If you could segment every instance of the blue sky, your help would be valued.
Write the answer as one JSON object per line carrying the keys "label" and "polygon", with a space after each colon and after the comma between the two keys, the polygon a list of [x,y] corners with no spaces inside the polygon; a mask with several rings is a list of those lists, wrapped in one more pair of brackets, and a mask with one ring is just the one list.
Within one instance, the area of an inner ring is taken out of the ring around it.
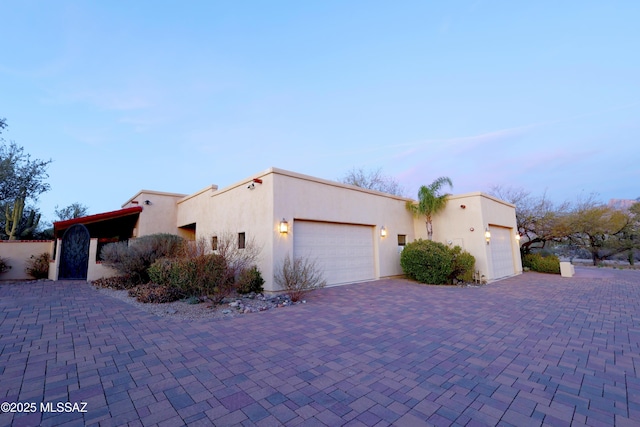
{"label": "blue sky", "polygon": [[411,196],[440,175],[452,178],[455,193],[487,190],[493,185],[518,186],[561,202],[596,191],[601,199],[640,197],[640,54],[640,1],[550,1],[528,2],[453,1],[286,1],[98,2],[62,1],[1,1],[0,36],[5,42],[0,58],[0,114],[10,126],[2,136],[23,146],[33,157],[54,160],[49,169],[51,191],[41,196],[38,205],[48,221],[54,220],[54,207],[79,202],[88,206],[91,214],[117,209],[140,188],[190,194],[213,183],[224,187],[272,166],[333,180],[352,168],[378,169],[396,178]]}

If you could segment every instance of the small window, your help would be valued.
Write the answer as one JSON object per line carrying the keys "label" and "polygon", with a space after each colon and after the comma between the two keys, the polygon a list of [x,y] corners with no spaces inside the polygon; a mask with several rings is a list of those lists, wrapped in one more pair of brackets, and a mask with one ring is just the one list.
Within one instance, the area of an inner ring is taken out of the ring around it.
{"label": "small window", "polygon": [[244,249],[245,247],[245,234],[244,232],[240,232],[238,235],[238,248],[240,249]]}
{"label": "small window", "polygon": [[211,241],[212,246],[212,250],[214,250],[214,251],[218,249],[218,238],[217,236],[213,236],[212,239],[212,243]]}
{"label": "small window", "polygon": [[405,246],[406,244],[406,235],[403,235],[399,234],[398,237],[398,246]]}

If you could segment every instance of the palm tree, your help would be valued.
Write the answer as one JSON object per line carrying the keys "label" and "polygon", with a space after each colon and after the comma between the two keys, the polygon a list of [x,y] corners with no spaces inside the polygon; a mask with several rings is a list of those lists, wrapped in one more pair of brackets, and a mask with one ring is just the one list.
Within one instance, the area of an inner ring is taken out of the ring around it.
{"label": "palm tree", "polygon": [[432,219],[434,215],[443,210],[446,205],[449,193],[439,194],[443,186],[446,184],[451,188],[453,187],[451,179],[447,177],[439,177],[428,186],[421,186],[418,193],[418,204],[408,201],[406,204],[407,209],[417,217],[424,216],[426,221],[428,239],[432,241],[433,232]]}

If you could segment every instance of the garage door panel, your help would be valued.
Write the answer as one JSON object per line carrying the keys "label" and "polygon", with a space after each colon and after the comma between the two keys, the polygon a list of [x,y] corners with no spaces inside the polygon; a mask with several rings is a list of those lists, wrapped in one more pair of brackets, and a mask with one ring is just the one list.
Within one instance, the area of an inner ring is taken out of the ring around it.
{"label": "garage door panel", "polygon": [[513,251],[511,237],[511,229],[502,227],[493,226],[489,227],[491,235],[491,242],[490,240],[493,272],[493,279],[497,279],[513,275],[515,274],[515,268],[513,256]]}
{"label": "garage door panel", "polygon": [[318,267],[322,269],[328,284],[337,284],[375,279],[373,240],[373,227],[357,225],[296,220],[294,224],[294,257],[307,257],[316,261]]}

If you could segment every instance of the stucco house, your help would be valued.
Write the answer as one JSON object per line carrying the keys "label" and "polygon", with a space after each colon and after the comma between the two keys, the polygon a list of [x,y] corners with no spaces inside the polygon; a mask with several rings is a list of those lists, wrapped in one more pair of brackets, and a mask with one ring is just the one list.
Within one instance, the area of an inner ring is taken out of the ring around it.
{"label": "stucco house", "polygon": [[[409,199],[275,168],[271,168],[222,189],[213,185],[189,195],[142,190],[125,202],[120,210],[54,223],[56,249],[50,270],[50,278],[86,279],[91,280],[113,273],[99,262],[99,248],[105,243],[162,232],[176,234],[191,240],[203,238],[212,244],[221,233],[233,233],[240,246],[252,239],[262,249],[258,266],[265,280],[265,291],[278,291],[273,279],[275,269],[287,255],[312,257],[321,268],[329,286],[401,275],[400,254],[405,244],[427,236],[424,219],[414,217],[405,207]],[[476,257],[476,269],[489,282],[522,273],[514,206],[480,192],[451,196],[445,210],[434,219],[434,240],[451,245],[459,245]],[[79,267],[69,267],[69,262],[80,262]],[[78,260],[84,252],[87,260]]]}

